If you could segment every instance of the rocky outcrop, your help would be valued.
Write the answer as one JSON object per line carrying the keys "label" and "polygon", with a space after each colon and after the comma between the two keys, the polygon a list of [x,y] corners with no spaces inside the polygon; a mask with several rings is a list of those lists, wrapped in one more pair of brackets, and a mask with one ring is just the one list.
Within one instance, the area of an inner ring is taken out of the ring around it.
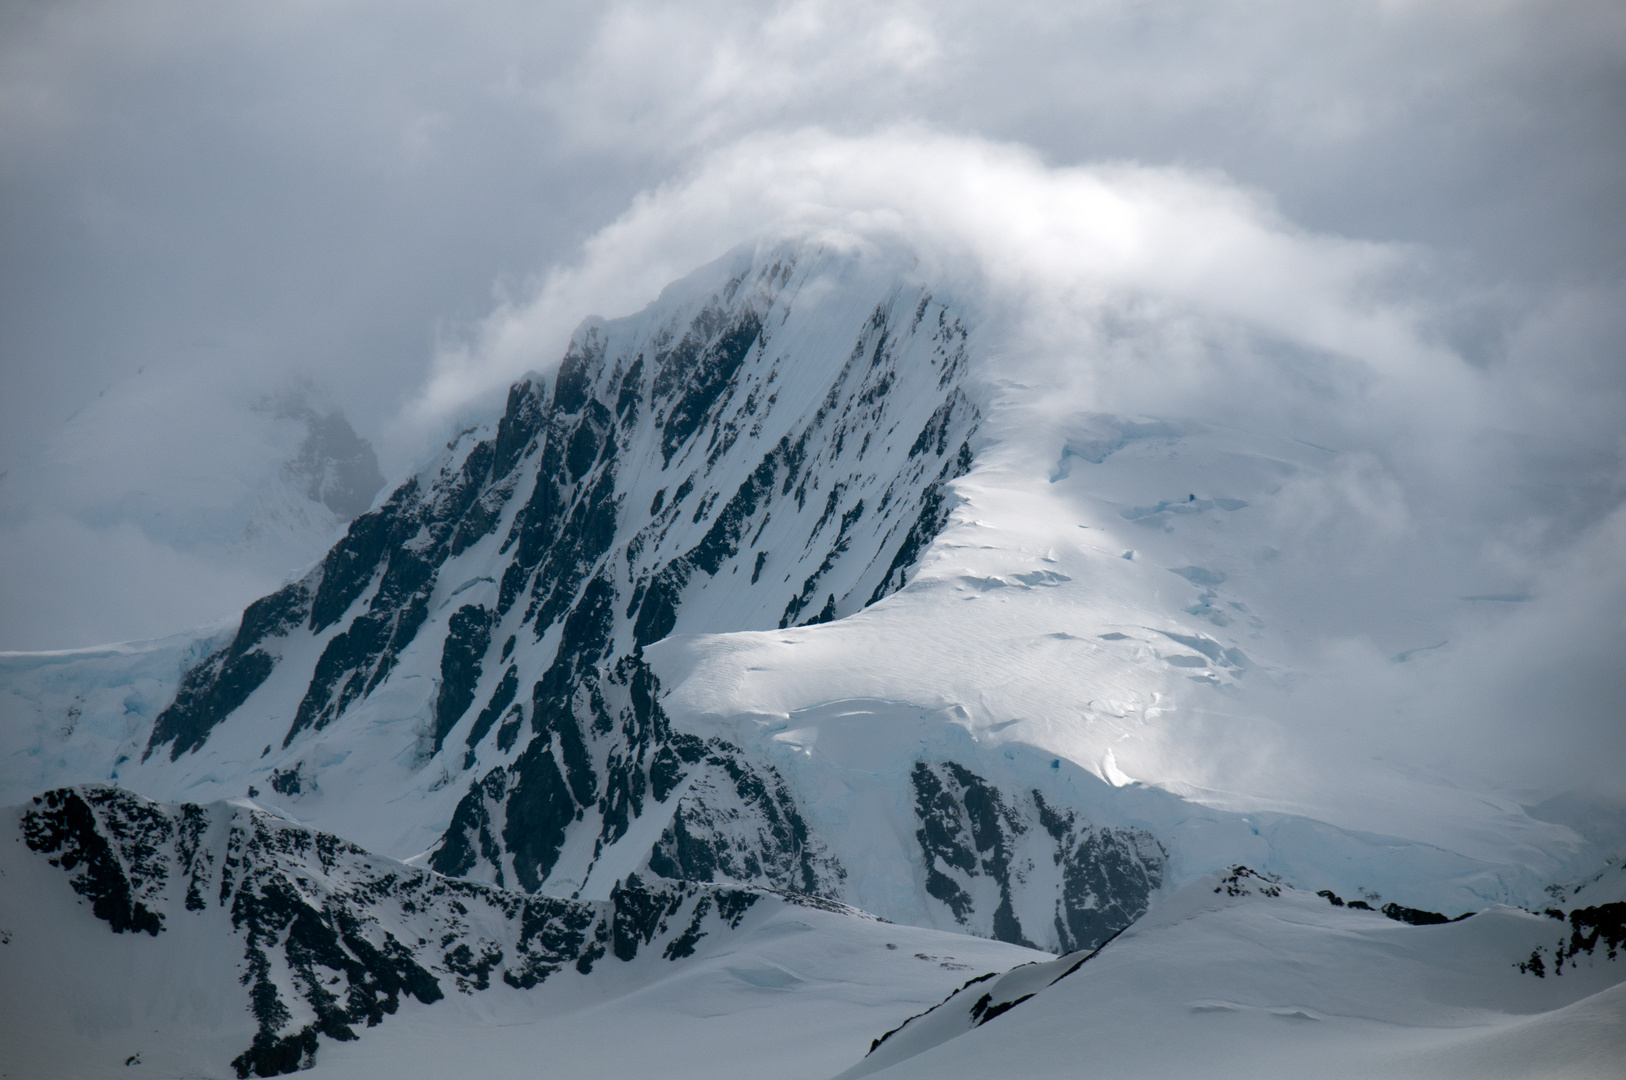
{"label": "rocky outcrop", "polygon": [[[692,955],[704,936],[734,929],[765,892],[628,876],[611,890],[609,901],[586,903],[529,894],[410,867],[242,804],[163,806],[111,787],[51,790],[24,808],[19,824],[26,846],[65,872],[97,917],[115,933],[188,936],[187,949],[227,949],[240,953],[244,1002],[258,1028],[252,1042],[231,1062],[239,1076],[273,1076],[310,1066],[324,1038],[346,1042],[395,1013],[405,997],[430,1005],[449,994],[475,994],[500,981],[518,989],[533,988],[564,969],[589,974],[599,963],[626,962],[648,952],[674,962]],[[211,938],[224,923],[203,917],[210,908],[229,912],[229,940]]]}
{"label": "rocky outcrop", "polygon": [[[1141,916],[1163,882],[1167,853],[1151,832],[1132,828],[1093,827],[1074,810],[1052,806],[1037,789],[1009,794],[955,761],[936,763],[916,762],[911,777],[927,894],[950,910],[956,922],[970,930],[1017,944],[1060,943],[1060,952],[1094,948]],[[1054,892],[1053,925],[1024,925],[1017,913],[1017,899],[1040,878],[1051,881],[1060,876],[1060,888]],[[979,906],[974,897],[991,893],[998,902]]]}

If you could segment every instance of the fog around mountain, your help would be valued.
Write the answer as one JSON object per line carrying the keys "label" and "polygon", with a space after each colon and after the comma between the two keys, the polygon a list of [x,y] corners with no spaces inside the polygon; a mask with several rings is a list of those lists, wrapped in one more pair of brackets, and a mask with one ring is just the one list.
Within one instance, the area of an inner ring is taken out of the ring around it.
{"label": "fog around mountain", "polygon": [[358,2],[246,10],[78,3],[0,12],[0,833],[0,1056],[40,1075],[530,1075],[538,1054],[579,1075],[1051,1075],[1081,1059],[1125,1075],[1609,1076],[1622,1048],[1626,837],[1626,315],[1620,217],[1626,25],[1607,3],[864,4],[806,2],[491,6],[474,13]]}

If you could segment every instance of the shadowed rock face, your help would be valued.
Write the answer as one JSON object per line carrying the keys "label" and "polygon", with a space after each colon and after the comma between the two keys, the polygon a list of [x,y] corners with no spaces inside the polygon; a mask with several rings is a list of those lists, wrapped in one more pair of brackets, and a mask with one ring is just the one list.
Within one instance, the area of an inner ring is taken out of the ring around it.
{"label": "shadowed rock face", "polygon": [[[1145,913],[1153,893],[1162,886],[1167,854],[1155,837],[1144,829],[1093,827],[1073,810],[1051,806],[1039,791],[1005,792],[960,764],[952,761],[931,764],[916,762],[911,777],[918,828],[916,835],[925,863],[925,889],[932,898],[946,906],[960,925],[1008,942],[1031,946],[1047,937],[1048,925],[1024,926],[1016,913],[1016,900],[1031,878],[1044,871],[1044,862],[1060,871],[1061,887],[1054,903],[1054,933],[1062,952],[1096,947]],[[974,898],[979,878],[993,886],[999,899],[991,912],[979,911]]]}

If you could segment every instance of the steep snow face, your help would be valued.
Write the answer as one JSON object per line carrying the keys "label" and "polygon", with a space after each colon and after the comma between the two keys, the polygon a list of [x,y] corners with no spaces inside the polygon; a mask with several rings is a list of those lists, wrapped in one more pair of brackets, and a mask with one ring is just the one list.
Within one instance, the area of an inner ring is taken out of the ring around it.
{"label": "steep snow face", "polygon": [[[16,799],[70,779],[108,779],[166,800],[252,796],[378,852],[420,857],[442,872],[552,896],[604,900],[627,875],[769,886],[843,900],[892,919],[1062,950],[1092,947],[1142,914],[1161,888],[1242,860],[1310,888],[1380,891],[1406,906],[1463,909],[1495,901],[1539,903],[1542,887],[1588,851],[1571,831],[1399,769],[1363,765],[1345,790],[1314,776],[1301,790],[1246,796],[1251,766],[1274,751],[1249,726],[1249,695],[1291,670],[1293,623],[1274,614],[1268,552],[1278,492],[1319,468],[1322,450],[1176,420],[1091,414],[1076,393],[1012,377],[1011,340],[969,306],[920,280],[905,257],[791,246],[739,252],[675,285],[640,316],[583,325],[556,373],[516,384],[497,423],[467,431],[351,528],[315,569],[248,607],[234,633],[109,656],[9,656],[6,790]],[[1382,813],[1344,796],[1358,787]]]}

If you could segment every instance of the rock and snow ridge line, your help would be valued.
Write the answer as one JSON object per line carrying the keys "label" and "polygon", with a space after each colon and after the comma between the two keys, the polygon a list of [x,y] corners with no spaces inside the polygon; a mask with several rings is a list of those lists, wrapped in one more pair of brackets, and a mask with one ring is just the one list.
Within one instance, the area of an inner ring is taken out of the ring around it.
{"label": "rock and snow ridge line", "polygon": [[[386,859],[243,803],[164,806],[116,789],[88,787],[53,791],[6,812],[17,846],[0,847],[0,873],[15,894],[5,920],[30,937],[53,932],[67,951],[116,934],[152,939],[185,965],[189,985],[171,988],[178,1000],[201,991],[226,1005],[215,1025],[234,1045],[228,1059],[237,1076],[278,1075],[320,1064],[323,1048],[352,1042],[414,1001],[419,1025],[459,996],[470,1000],[502,986],[529,994],[553,978],[618,983],[630,1000],[697,955],[733,956],[742,976],[785,991],[801,981],[792,971],[747,957],[742,922],[762,906],[821,911],[834,918],[825,948],[853,949],[851,928],[877,920],[837,904],[764,890],[627,879],[605,901],[589,903],[549,898],[443,876]],[[1165,897],[1147,918],[1092,951],[1001,967],[975,975],[945,1001],[873,1040],[868,1055],[843,1076],[860,1076],[897,1065],[1054,995],[1054,988],[1120,943],[1160,937],[1199,918],[1214,922],[1207,933],[1223,954],[1239,905],[1264,900],[1286,903],[1287,924],[1327,924],[1306,942],[1288,942],[1267,964],[1303,968],[1293,948],[1326,950],[1354,929],[1371,938],[1375,923],[1419,922],[1343,906],[1354,923],[1337,925],[1336,907],[1241,866]],[[1538,983],[1516,954],[1554,933],[1549,916],[1492,908],[1482,942],[1456,942],[1427,963],[1442,973],[1463,966],[1506,970],[1496,1008],[1517,1013],[1552,1010],[1619,981],[1612,930],[1594,931],[1593,948],[1572,948],[1566,975]],[[1260,1004],[1243,997],[1209,1002],[1196,1012],[1261,1010],[1273,1015],[1327,1016],[1325,1005]],[[1424,921],[1375,934],[1384,953],[1408,948],[1444,927]],[[48,920],[37,899],[67,883],[90,911],[68,905]],[[10,948],[0,958],[13,986],[38,980],[41,973],[14,965]],[[136,1043],[144,1033],[118,1028],[101,1036]],[[1596,909],[1576,910],[1570,921],[1597,923]],[[1375,955],[1357,950],[1353,957],[1369,965]],[[804,934],[811,926],[794,921],[785,927]],[[944,961],[941,968],[964,971],[968,965]]]}
{"label": "rock and snow ridge line", "polygon": [[[93,915],[116,934],[178,935],[188,943],[177,948],[235,952],[240,993],[227,986],[203,986],[204,992],[236,999],[254,1026],[252,1039],[230,1062],[239,1077],[277,1075],[311,1067],[323,1037],[343,1043],[395,1013],[407,997],[429,1005],[452,993],[472,994],[498,983],[529,990],[566,968],[585,975],[610,958],[627,963],[647,951],[673,962],[692,956],[703,938],[737,929],[746,912],[761,900],[818,906],[856,918],[870,917],[827,901],[764,890],[667,881],[651,884],[633,874],[614,888],[607,902],[579,902],[533,895],[441,875],[369,853],[336,837],[293,824],[245,803],[165,806],[110,787],[56,789],[8,812],[10,823],[29,851],[63,872]],[[21,877],[25,868],[12,863],[6,877]]]}
{"label": "rock and snow ridge line", "polygon": [[[751,566],[752,605],[735,604],[690,630],[720,621],[730,628],[826,621],[898,589],[915,557],[940,527],[944,483],[969,467],[977,412],[955,385],[965,360],[965,329],[928,295],[889,297],[870,314],[832,384],[797,385],[782,369],[800,358],[767,354],[772,324],[788,318],[796,261],[789,257],[730,280],[702,304],[684,304],[652,330],[631,320],[585,328],[573,342],[549,390],[541,378],[517,384],[491,439],[454,441],[442,463],[398,488],[382,508],[361,518],[312,574],[250,607],[234,642],[188,673],[175,703],[159,717],[143,756],[167,746],[172,761],[192,749],[264,683],[276,661],[274,641],[305,623],[313,636],[345,624],[325,642],[282,745],[309,729],[320,730],[382,684],[426,620],[428,601],[449,561],[501,534],[494,605],[470,594],[449,621],[436,714],[435,752],[473,703],[467,682],[493,643],[527,628],[537,640],[578,612],[588,638],[564,643],[580,663],[642,647],[672,633],[690,580]],[[936,392],[903,404],[915,436],[905,456],[888,395],[901,375],[893,358],[912,307],[907,334],[927,357]],[[449,599],[494,577],[473,575],[452,590]],[[508,505],[526,479],[533,487],[523,506]],[[821,475],[820,464],[850,466],[845,475]],[[627,602],[619,620],[610,617],[611,599]],[[484,733],[478,724],[466,740],[472,751]],[[841,558],[857,543],[859,559]]]}

